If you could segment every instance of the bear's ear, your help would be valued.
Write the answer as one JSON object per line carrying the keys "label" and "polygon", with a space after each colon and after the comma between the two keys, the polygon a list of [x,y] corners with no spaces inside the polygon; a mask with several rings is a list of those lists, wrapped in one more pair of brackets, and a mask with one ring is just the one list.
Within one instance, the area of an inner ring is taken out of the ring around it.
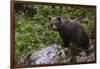
{"label": "bear's ear", "polygon": [[51,18],[51,17],[48,18],[50,22]]}
{"label": "bear's ear", "polygon": [[58,18],[56,19],[61,21],[61,17],[56,17]]}
{"label": "bear's ear", "polygon": [[57,20],[61,21],[61,17],[57,17]]}

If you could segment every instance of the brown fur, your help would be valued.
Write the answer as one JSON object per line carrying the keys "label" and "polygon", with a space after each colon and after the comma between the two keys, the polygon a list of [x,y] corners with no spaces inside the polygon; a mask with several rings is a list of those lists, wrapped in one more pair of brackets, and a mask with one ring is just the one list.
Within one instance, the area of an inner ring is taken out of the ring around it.
{"label": "brown fur", "polygon": [[77,21],[71,21],[67,18],[63,16],[59,16],[57,17],[52,17],[50,20],[50,25],[52,26],[53,30],[58,31],[60,35],[61,39],[62,37],[63,43],[63,47],[69,47],[70,42],[74,43],[76,46],[80,48],[81,47],[83,49],[88,49],[89,45],[89,40],[88,35],[86,31],[87,30],[84,30],[83,26]]}

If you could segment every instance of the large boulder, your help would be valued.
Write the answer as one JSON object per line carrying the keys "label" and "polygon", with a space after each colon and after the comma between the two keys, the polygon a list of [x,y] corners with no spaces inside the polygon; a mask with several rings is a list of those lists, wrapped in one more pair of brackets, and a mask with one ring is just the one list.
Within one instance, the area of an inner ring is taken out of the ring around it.
{"label": "large boulder", "polygon": [[95,59],[95,55],[94,51],[90,52],[89,54],[84,51],[78,52],[76,55],[75,50],[73,53],[73,50],[69,48],[64,48],[59,45],[55,44],[51,45],[49,47],[43,48],[37,51],[28,53],[28,54],[23,55],[17,60],[17,64],[54,64],[69,63],[73,63],[88,62],[93,62]]}

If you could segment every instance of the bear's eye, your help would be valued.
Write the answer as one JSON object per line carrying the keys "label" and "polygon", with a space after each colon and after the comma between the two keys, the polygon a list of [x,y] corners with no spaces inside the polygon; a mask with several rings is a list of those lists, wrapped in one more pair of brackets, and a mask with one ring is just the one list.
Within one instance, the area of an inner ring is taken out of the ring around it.
{"label": "bear's eye", "polygon": [[56,26],[61,24],[59,23],[61,22],[56,22],[55,24]]}
{"label": "bear's eye", "polygon": [[52,22],[51,24],[50,22],[50,26],[53,26]]}
{"label": "bear's eye", "polygon": [[59,23],[55,23],[56,27],[58,24]]}

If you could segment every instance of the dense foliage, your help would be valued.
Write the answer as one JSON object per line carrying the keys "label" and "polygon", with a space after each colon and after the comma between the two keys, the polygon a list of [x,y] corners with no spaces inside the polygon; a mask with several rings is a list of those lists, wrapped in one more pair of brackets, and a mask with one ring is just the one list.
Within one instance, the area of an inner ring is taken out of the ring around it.
{"label": "dense foliage", "polygon": [[63,6],[46,5],[38,5],[30,4],[32,5],[24,4],[17,4],[19,3],[15,4],[15,35],[16,51],[16,58],[21,55],[31,51],[35,51],[41,48],[49,46],[49,45],[54,43],[59,44],[63,43],[62,42],[62,41],[59,36],[58,32],[54,32],[50,27],[48,21],[49,23],[49,17],[52,16],[57,16],[62,15],[67,16],[72,19],[74,19],[82,15],[85,15],[86,16],[84,20],[83,19],[82,24],[87,31],[90,32],[92,31],[94,24],[94,8],[84,7]]}

